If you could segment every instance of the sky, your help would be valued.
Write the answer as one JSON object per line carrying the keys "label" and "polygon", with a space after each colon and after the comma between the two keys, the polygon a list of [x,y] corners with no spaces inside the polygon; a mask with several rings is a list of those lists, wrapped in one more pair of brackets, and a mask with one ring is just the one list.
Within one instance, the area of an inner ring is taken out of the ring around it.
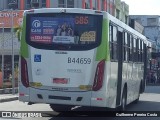
{"label": "sky", "polygon": [[127,4],[129,5],[129,14],[132,15],[160,15],[160,0],[120,0],[123,1]]}

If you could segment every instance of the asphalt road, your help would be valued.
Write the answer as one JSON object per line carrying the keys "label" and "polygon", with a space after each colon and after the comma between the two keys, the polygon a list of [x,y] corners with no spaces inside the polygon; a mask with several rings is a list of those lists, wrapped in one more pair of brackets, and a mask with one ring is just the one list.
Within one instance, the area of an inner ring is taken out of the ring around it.
{"label": "asphalt road", "polygon": [[[109,113],[104,113],[102,116],[95,117],[91,116],[97,114],[96,112],[91,113],[91,115],[86,114],[84,113],[78,114],[80,113],[72,114],[74,113],[68,114],[61,114],[54,112],[52,112],[52,109],[46,104],[36,104],[28,106],[27,103],[20,102],[17,100],[15,101],[13,101],[4,103],[0,103],[0,111],[4,111],[2,112],[9,111],[18,111],[23,113],[27,111],[39,111],[44,114],[41,114],[47,117],[39,118],[41,117],[33,118],[22,118],[22,119],[32,120],[64,120],[91,120],[89,119],[96,120],[118,120],[151,120],[149,119],[156,120],[160,120],[160,117],[105,117],[108,115],[103,115]],[[140,99],[140,101],[136,104],[131,104],[127,107],[127,111],[130,113],[140,114],[143,115],[142,113],[149,113],[149,114],[153,113],[157,114],[158,112],[156,111],[160,111],[160,86],[147,86],[145,93],[141,94]],[[21,119],[21,118],[21,117],[16,117],[17,119]],[[0,119],[4,119],[6,118],[0,118]],[[11,119],[6,119],[8,120],[10,120]]]}

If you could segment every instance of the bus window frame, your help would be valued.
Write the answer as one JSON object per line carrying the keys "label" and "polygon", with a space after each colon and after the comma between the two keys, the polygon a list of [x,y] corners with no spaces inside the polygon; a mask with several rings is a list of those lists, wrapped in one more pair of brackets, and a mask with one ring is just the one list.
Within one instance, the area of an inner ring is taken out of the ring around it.
{"label": "bus window frame", "polygon": [[[118,38],[117,34],[118,36],[118,27],[115,25],[111,23],[110,22],[109,29],[109,34],[110,38],[109,36],[110,41],[109,39],[110,49],[110,57],[112,62],[117,62],[118,60],[118,56],[117,52],[119,51],[115,52],[114,53],[115,47],[116,45],[116,50],[118,50],[118,41],[117,36]],[[116,36],[115,35],[116,39],[115,41],[113,34],[114,36],[115,34],[113,33],[114,31],[113,27],[114,28],[116,29]]]}

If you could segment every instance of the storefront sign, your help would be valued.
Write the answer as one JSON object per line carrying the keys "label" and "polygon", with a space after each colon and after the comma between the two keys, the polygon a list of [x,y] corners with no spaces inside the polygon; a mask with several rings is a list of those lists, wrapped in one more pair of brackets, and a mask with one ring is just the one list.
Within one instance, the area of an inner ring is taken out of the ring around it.
{"label": "storefront sign", "polygon": [[[10,28],[20,26],[22,23],[23,11],[21,10],[17,11],[1,11],[0,14],[0,19],[1,25],[0,23],[0,28]],[[13,19],[13,23],[12,21]]]}

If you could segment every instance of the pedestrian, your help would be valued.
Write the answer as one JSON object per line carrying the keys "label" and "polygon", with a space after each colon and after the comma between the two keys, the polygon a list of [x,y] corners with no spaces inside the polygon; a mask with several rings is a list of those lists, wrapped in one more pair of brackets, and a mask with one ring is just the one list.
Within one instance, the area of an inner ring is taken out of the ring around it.
{"label": "pedestrian", "polygon": [[151,75],[151,83],[154,83],[154,76],[152,72]]}
{"label": "pedestrian", "polygon": [[153,83],[156,84],[156,76],[154,74],[153,79]]}
{"label": "pedestrian", "polygon": [[151,78],[149,73],[147,76],[147,84],[151,83]]}
{"label": "pedestrian", "polygon": [[156,77],[155,73],[152,73],[151,76],[151,83],[155,84],[156,82]]}

